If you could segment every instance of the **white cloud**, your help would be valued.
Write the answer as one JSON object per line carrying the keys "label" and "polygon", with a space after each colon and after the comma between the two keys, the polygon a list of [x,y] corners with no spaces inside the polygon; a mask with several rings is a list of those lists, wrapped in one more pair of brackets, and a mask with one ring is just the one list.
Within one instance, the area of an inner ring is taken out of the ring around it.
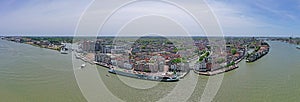
{"label": "white cloud", "polygon": [[[65,34],[69,35],[73,33],[80,17],[83,11],[88,5],[92,0],[84,1],[86,0],[54,0],[46,1],[34,0],[30,0],[30,2],[25,5],[18,6],[17,9],[7,9],[10,11],[5,13],[6,9],[5,10],[0,11],[1,14],[4,11],[4,13],[0,17],[0,34],[23,34],[21,35],[30,34],[38,34],[36,35],[45,34],[49,34],[53,35]],[[223,30],[226,35],[233,35],[246,34],[244,35],[263,34],[277,33],[280,34],[285,33],[300,32],[290,27],[284,27],[287,25],[279,25],[286,22],[276,22],[281,19],[273,19],[268,16],[271,16],[263,13],[267,11],[282,17],[286,17],[281,21],[284,21],[288,19],[293,20],[297,20],[298,15],[294,14],[290,12],[278,10],[279,9],[274,10],[272,6],[268,5],[267,4],[265,8],[264,5],[256,5],[256,10],[266,10],[259,13],[261,14],[256,14],[256,12],[251,12],[251,5],[241,3],[242,5],[237,4],[235,5],[222,0],[215,1],[211,0],[205,1],[208,3],[214,12],[220,23]],[[98,26],[92,26],[97,24],[95,20],[106,17],[105,14],[109,14],[109,11],[119,6],[125,2],[125,0],[115,0],[113,4],[104,5],[100,7],[95,4],[95,8],[89,9],[88,14],[86,18],[93,18],[87,20],[83,18],[85,21],[89,21],[84,26],[88,26],[86,30],[82,33],[89,33],[90,29],[97,29]],[[187,24],[192,21],[188,21],[182,16],[178,16],[177,11],[167,10],[161,10],[163,5],[148,4],[149,8],[151,5],[152,10],[158,11],[160,10],[162,11],[158,13],[175,16],[172,17],[183,21],[184,19]],[[130,10],[119,18],[125,17],[137,12],[142,12],[148,9],[140,8],[127,9]],[[185,4],[178,4],[192,7],[199,8],[200,5],[195,3],[197,0],[191,2],[179,1]],[[13,4],[13,2],[7,2],[0,4],[1,8],[9,8],[9,5]],[[104,3],[102,0],[97,3]],[[195,32],[199,30],[196,27]],[[204,11],[206,11],[201,9],[199,12]],[[292,26],[295,28],[298,26]]]}
{"label": "white cloud", "polygon": [[[213,11],[219,20],[220,22],[221,27],[222,27],[225,34],[228,35],[234,35],[245,34],[249,35],[250,34],[257,33],[258,28],[265,28],[266,27],[271,26],[271,25],[267,23],[255,18],[245,14],[247,12],[245,12],[238,8],[221,1],[209,1],[208,3],[211,7]],[[264,29],[260,29],[262,30]]]}
{"label": "white cloud", "polygon": [[28,34],[33,35],[37,34],[38,35],[53,35],[68,34],[73,33],[74,30],[77,22],[81,13],[89,2],[90,1],[72,1],[66,0],[68,1],[62,1],[58,0],[56,1],[45,1],[47,2],[32,1],[26,5],[21,5],[23,6],[19,9],[13,10],[5,15],[0,16],[1,25],[0,23],[1,30],[0,34],[13,34],[15,35],[20,34],[24,35]]}

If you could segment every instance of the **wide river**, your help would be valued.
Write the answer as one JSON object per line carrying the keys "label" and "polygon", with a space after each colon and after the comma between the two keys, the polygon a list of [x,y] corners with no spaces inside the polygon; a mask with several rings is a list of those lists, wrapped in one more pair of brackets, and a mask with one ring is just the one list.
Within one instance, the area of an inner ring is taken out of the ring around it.
{"label": "wide river", "polygon": [[[107,69],[100,67],[95,68],[95,65],[91,65],[87,64],[86,68],[80,69],[77,65],[81,65],[83,62],[77,59],[73,60],[71,54],[63,55],[55,51],[36,47],[29,45],[0,40],[0,102],[84,102],[89,100],[101,102],[115,101],[110,95],[119,100],[131,102],[135,101],[140,102],[145,101],[175,101],[165,97],[172,97],[172,91],[176,89],[178,94],[174,99],[178,101],[187,97],[186,101],[199,101],[204,91],[209,78],[205,76],[197,76],[192,72],[187,76],[196,76],[196,81],[199,81],[195,85],[189,79],[194,77],[188,77],[181,80],[183,83],[176,82],[172,83],[168,83],[140,80],[109,74],[107,73]],[[281,42],[269,42],[271,48],[269,54],[253,63],[246,63],[243,61],[239,64],[239,68],[233,71],[224,74],[221,85],[216,95],[214,96],[213,101],[222,102],[283,102],[300,102],[300,50],[295,48],[297,46]],[[91,92],[85,92],[90,90],[98,83],[88,82],[88,80],[93,81],[100,81],[99,89],[95,89]],[[90,71],[96,71],[100,76],[96,77],[86,73]],[[186,93],[185,90],[194,90]],[[73,69],[75,69],[76,78],[75,77]],[[78,82],[75,82],[77,77]],[[73,68],[73,63],[75,67]]]}

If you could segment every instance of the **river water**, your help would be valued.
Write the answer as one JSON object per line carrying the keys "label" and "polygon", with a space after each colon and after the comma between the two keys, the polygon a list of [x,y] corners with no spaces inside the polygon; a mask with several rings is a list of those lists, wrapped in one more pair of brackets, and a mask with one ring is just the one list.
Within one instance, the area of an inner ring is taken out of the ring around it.
{"label": "river water", "polygon": [[[193,73],[189,73],[190,77],[185,78],[181,81],[185,83],[184,85],[178,85],[178,82],[172,83],[165,83],[135,79],[109,74],[107,73],[107,69],[101,67],[93,68],[96,66],[87,64],[87,68],[78,70],[75,71],[79,83],[83,82],[93,85],[97,86],[98,85],[86,81],[90,78],[91,74],[84,74],[90,71],[96,71],[100,75],[99,79],[105,87],[99,85],[99,87],[104,87],[97,92],[96,88],[94,93],[87,93],[83,91],[85,87],[77,84],[73,69],[73,63],[80,64],[84,62],[75,59],[72,64],[72,58],[71,54],[63,55],[56,51],[35,47],[28,45],[0,40],[0,102],[84,102],[93,98],[101,102],[113,101],[107,94],[112,95],[119,100],[131,102],[134,101],[157,101],[167,97],[173,97],[167,95],[177,88],[176,86],[181,86],[179,90],[178,98],[185,99],[182,97],[187,97],[186,101],[199,101],[209,78],[205,76],[198,76]],[[230,72],[225,73],[220,88],[213,101],[224,102],[234,102],[238,101],[247,102],[260,101],[275,102],[289,101],[287,102],[300,101],[300,63],[300,50],[296,49],[295,45],[279,42],[269,42],[271,48],[269,54],[252,63],[246,63],[243,61],[239,64],[239,68]],[[189,81],[194,76],[196,76],[197,83]],[[183,90],[189,90],[191,89],[195,91],[185,92]],[[197,85],[195,88],[193,84]],[[84,94],[81,93],[82,90]]]}

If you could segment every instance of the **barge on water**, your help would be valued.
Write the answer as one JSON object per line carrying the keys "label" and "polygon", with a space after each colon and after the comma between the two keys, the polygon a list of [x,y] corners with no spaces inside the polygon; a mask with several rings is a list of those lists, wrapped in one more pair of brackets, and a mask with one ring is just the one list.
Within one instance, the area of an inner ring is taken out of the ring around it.
{"label": "barge on water", "polygon": [[139,79],[149,80],[154,81],[169,82],[174,82],[179,81],[179,77],[177,76],[170,77],[166,76],[151,76],[147,75],[139,74],[130,73],[117,70],[111,69],[107,72],[114,74],[125,76]]}

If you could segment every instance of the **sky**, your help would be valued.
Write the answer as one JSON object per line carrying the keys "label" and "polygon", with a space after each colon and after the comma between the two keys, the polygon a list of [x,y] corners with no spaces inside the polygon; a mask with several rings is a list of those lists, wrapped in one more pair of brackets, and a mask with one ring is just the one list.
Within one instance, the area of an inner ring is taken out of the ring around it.
{"label": "sky", "polygon": [[[222,29],[225,36],[287,36],[300,37],[300,0],[207,0],[206,2],[214,13]],[[39,36],[37,35],[48,36],[64,36],[73,35],[79,21],[86,8],[94,1],[91,0],[0,0],[0,35],[32,35]],[[129,8],[124,10],[124,14],[120,13],[120,19],[126,19],[127,16],[133,15],[143,11],[143,7],[147,7],[156,8],[158,12],[160,7],[166,7],[166,6],[153,3],[131,9]],[[169,6],[169,11],[162,11],[158,13],[168,13],[169,16],[180,13],[180,11],[176,10]],[[105,7],[98,7],[92,10],[96,13],[108,9]],[[193,23],[190,21],[181,21],[179,20],[185,19],[179,17],[174,19],[185,23],[182,25],[188,25]],[[115,18],[115,22],[112,22],[108,28],[112,27],[117,24],[119,18]],[[193,30],[198,30],[198,28],[189,27]],[[192,6],[198,6],[191,3],[189,4]],[[118,3],[118,0],[113,1]],[[110,4],[106,5],[110,7]],[[154,22],[152,21],[147,23]]]}

